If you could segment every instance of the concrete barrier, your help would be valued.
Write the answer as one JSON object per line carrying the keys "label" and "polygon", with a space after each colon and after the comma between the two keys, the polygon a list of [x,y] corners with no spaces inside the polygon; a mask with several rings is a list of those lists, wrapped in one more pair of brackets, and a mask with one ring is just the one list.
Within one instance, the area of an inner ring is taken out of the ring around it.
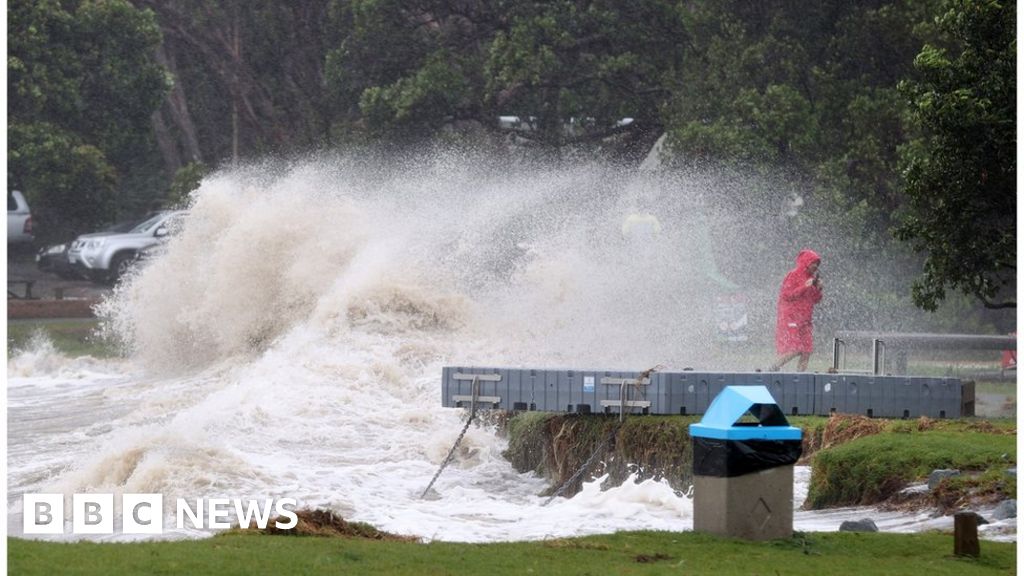
{"label": "concrete barrier", "polygon": [[549,369],[462,366],[444,368],[442,372],[442,405],[448,407],[468,406],[473,394],[473,381],[477,382],[477,395],[488,407],[497,409],[581,413],[702,415],[713,400],[726,386],[762,385],[768,389],[785,415],[828,415],[832,413],[857,414],[870,417],[913,418],[924,416],[935,418],[954,418],[973,415],[973,391],[958,379],[905,376],[878,376],[863,374],[774,373],[673,371],[655,372],[644,382],[637,382],[639,371]]}

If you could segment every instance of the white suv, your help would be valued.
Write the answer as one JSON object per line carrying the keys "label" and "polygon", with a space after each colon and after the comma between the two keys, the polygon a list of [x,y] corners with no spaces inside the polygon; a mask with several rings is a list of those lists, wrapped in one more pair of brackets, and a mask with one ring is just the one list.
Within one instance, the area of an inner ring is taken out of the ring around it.
{"label": "white suv", "polygon": [[164,211],[156,214],[126,232],[118,233],[103,232],[81,235],[72,243],[68,253],[69,264],[94,281],[114,283],[130,269],[139,251],[159,243],[164,238],[176,230],[181,224],[187,212],[183,211]]}
{"label": "white suv", "polygon": [[34,239],[32,232],[32,219],[30,210],[23,194],[19,191],[9,191],[7,200],[8,204],[7,229],[8,243],[20,244],[31,243]]}

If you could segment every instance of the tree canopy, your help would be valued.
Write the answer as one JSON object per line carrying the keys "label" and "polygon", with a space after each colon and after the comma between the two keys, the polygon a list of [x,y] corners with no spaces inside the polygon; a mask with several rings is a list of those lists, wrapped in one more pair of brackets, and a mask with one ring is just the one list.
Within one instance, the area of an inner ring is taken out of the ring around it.
{"label": "tree canopy", "polygon": [[888,241],[891,216],[901,201],[898,186],[898,147],[906,140],[905,102],[898,96],[896,82],[913,74],[913,56],[933,33],[929,20],[937,2],[817,2],[811,5],[781,1],[737,2],[701,2],[685,15],[690,44],[676,88],[668,121],[672,145],[681,162],[713,162],[789,168],[812,179],[814,200],[830,211],[846,215],[849,227],[862,237],[866,247],[876,248]]}
{"label": "tree canopy", "polygon": [[104,223],[115,215],[118,177],[136,161],[138,149],[148,146],[150,116],[163,99],[170,82],[163,69],[154,62],[152,55],[160,41],[160,30],[152,13],[138,10],[124,0],[88,0],[77,2],[11,0],[8,4],[9,43],[8,48],[8,186],[22,189],[30,199],[36,218],[45,236],[57,236]]}
{"label": "tree canopy", "polygon": [[931,44],[925,46],[914,61],[921,79],[904,81],[901,87],[911,103],[913,115],[923,128],[924,134],[905,148],[907,204],[897,236],[926,254],[923,276],[913,285],[914,303],[932,311],[945,296],[947,287],[980,298],[987,307],[1015,307],[1016,267],[1016,78],[1015,3],[986,0],[955,0],[940,20],[941,29],[948,35],[949,47]]}
{"label": "tree canopy", "polygon": [[187,0],[12,0],[9,4],[9,182],[27,191],[46,233],[82,232],[121,211],[178,196],[211,168],[249,158],[353,145],[409,146],[439,140],[532,148],[553,158],[571,155],[637,162],[664,133],[663,164],[676,167],[707,166],[763,175],[764,187],[721,187],[724,204],[775,202],[774,175],[786,174],[798,199],[828,219],[866,255],[906,258],[893,236],[920,251],[924,273],[913,291],[917,305],[933,310],[951,288],[981,299],[991,306],[1010,306],[1015,298],[1015,4],[988,0],[824,0],[810,4],[788,0],[552,0],[296,0],[291,2]]}

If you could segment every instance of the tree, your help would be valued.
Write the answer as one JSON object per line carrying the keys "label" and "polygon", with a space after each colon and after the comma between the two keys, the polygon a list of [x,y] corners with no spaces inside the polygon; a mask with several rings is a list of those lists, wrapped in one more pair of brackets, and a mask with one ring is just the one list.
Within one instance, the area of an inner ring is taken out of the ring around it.
{"label": "tree", "polygon": [[[448,126],[464,121],[495,130],[500,115],[517,116],[531,128],[518,133],[522,138],[556,148],[568,144],[596,142],[610,134],[651,132],[655,140],[663,123],[660,114],[670,95],[665,82],[680,65],[682,22],[677,4],[664,0],[644,0],[635,2],[562,0],[555,2],[497,2],[426,0],[403,2],[396,0],[334,0],[331,11],[333,25],[341,36],[340,45],[327,55],[328,87],[339,106],[346,112],[346,128],[363,129],[374,138],[393,141],[431,138]],[[631,124],[618,122],[626,117],[635,119]]]}
{"label": "tree", "polygon": [[1015,3],[986,0],[953,0],[939,22],[955,46],[952,50],[927,44],[914,62],[922,79],[902,83],[901,88],[911,102],[913,112],[925,135],[905,148],[907,205],[896,237],[911,244],[916,251],[927,253],[923,273],[913,286],[914,303],[925,310],[935,310],[949,287],[978,298],[989,308],[1015,308],[1016,256],[1016,232]]}
{"label": "tree", "polygon": [[486,64],[486,97],[493,111],[532,120],[537,129],[533,136],[548,145],[593,141],[625,127],[617,123],[624,118],[633,118],[628,130],[648,130],[659,136],[664,123],[661,114],[670,97],[669,81],[681,66],[682,58],[683,21],[678,4],[661,0],[639,0],[635,2],[559,0],[555,2],[514,2],[508,6],[506,24],[499,29],[488,48]]}
{"label": "tree", "polygon": [[809,183],[803,194],[815,205],[846,220],[844,224],[868,249],[876,250],[891,241],[892,214],[901,202],[898,173],[899,148],[907,139],[905,104],[895,89],[898,81],[915,73],[911,62],[923,43],[935,33],[929,24],[936,1],[878,0],[857,3],[829,0],[811,4],[778,0],[758,2],[716,1],[696,2],[685,14],[687,47],[667,118],[671,147],[680,163],[726,164],[764,171],[784,170]]}
{"label": "tree", "polygon": [[162,139],[161,148],[169,175],[190,162],[200,161],[213,167],[226,158],[249,158],[268,153],[292,153],[324,146],[330,139],[329,129],[335,113],[323,87],[326,44],[330,35],[326,26],[328,0],[295,0],[288,2],[263,0],[219,2],[211,0],[134,0],[156,12],[165,39],[159,54],[184,90],[171,93],[171,98],[154,121]]}
{"label": "tree", "polygon": [[51,239],[63,239],[85,231],[95,230],[98,225],[110,221],[116,212],[115,195],[118,180],[116,171],[101,150],[58,126],[38,122],[26,124],[12,124],[7,132],[10,144],[8,152],[9,169],[18,175],[17,179],[9,177],[9,183],[14,188],[19,188],[30,194],[34,220],[41,223],[42,234],[36,234]]}
{"label": "tree", "polygon": [[497,8],[486,2],[450,2],[442,0],[401,1],[395,0],[334,0],[331,7],[332,25],[340,38],[339,45],[328,52],[326,63],[328,91],[342,113],[338,127],[350,133],[365,133],[372,139],[393,142],[413,141],[434,136],[447,125],[462,121],[486,123],[488,114],[484,111],[482,70],[484,50],[500,20]]}
{"label": "tree", "polygon": [[135,9],[125,0],[88,0],[77,2],[11,0],[8,5],[9,28],[8,88],[8,181],[11,186],[21,188],[30,198],[42,238],[53,238],[80,232],[111,220],[115,216],[117,187],[120,177],[138,164],[139,150],[148,147],[150,114],[159,105],[169,85],[164,70],[153,61],[153,51],[161,38],[152,13]]}

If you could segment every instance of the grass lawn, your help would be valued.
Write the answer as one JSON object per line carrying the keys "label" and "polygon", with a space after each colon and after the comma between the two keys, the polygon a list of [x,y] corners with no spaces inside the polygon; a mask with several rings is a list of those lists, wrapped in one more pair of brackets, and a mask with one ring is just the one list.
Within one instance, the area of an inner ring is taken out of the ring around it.
{"label": "grass lawn", "polygon": [[581,574],[794,575],[854,574],[929,575],[1013,574],[1016,570],[1015,544],[982,542],[980,559],[953,557],[953,536],[946,534],[802,533],[789,540],[758,543],[735,540],[694,533],[636,532],[536,542],[487,544],[435,543],[428,544],[360,539],[276,536],[235,532],[203,540],[117,544],[76,543],[68,544],[8,539],[9,573],[24,575],[196,574],[359,574],[420,575],[439,574]]}
{"label": "grass lawn", "polygon": [[1017,394],[1017,386],[1014,380],[1003,381],[995,380],[980,380],[976,382],[976,393],[993,394],[999,394],[1004,395],[1011,399],[1016,400]]}
{"label": "grass lawn", "polygon": [[117,349],[95,335],[99,322],[95,319],[57,319],[55,320],[9,320],[7,330],[8,357],[21,350],[32,346],[31,342],[34,337],[43,336],[51,342],[56,350],[69,357],[90,356],[101,358],[113,357],[118,355]]}
{"label": "grass lawn", "polygon": [[1016,435],[938,429],[921,432],[903,431],[870,435],[815,453],[807,505],[813,509],[832,506],[867,504],[881,501],[910,482],[926,477],[932,470],[949,468],[983,473],[977,486],[960,486],[961,491],[970,488],[990,493],[999,498],[1012,498],[1016,493],[1016,477],[1004,471],[1016,465]]}

